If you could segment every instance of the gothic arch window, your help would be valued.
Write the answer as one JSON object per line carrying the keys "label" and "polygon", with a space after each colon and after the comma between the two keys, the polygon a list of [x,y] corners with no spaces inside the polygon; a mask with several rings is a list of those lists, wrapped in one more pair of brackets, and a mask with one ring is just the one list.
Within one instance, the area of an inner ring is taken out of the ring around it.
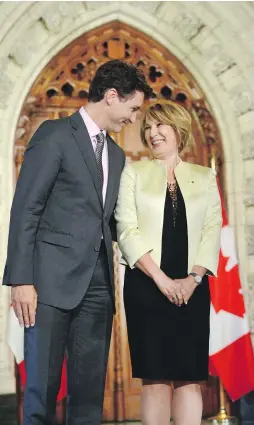
{"label": "gothic arch window", "polygon": [[70,114],[87,102],[89,84],[94,75],[97,68],[106,61],[117,58],[133,63],[143,70],[153,90],[152,100],[158,99],[173,100],[187,108],[193,117],[193,130],[196,142],[190,151],[185,153],[186,159],[206,165],[216,165],[222,185],[223,181],[222,171],[223,153],[219,131],[215,119],[203,92],[196,81],[180,61],[165,48],[146,35],[125,24],[115,21],[83,35],[71,43],[52,59],[40,74],[34,83],[29,93],[22,109],[16,141],[16,145],[19,155],[16,159],[18,170],[22,159],[20,153],[25,147],[31,134],[42,120],[49,116],[53,118]]}

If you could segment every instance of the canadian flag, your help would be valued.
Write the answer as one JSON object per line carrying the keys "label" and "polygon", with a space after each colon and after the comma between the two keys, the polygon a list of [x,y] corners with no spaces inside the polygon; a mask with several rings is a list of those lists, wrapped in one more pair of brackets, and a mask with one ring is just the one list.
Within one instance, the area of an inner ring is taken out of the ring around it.
{"label": "canadian flag", "polygon": [[[26,378],[24,356],[24,328],[20,327],[20,326],[16,317],[12,305],[9,310],[9,315],[7,323],[8,323],[7,328],[7,341],[15,358],[15,360],[18,366],[21,382],[22,388],[26,387],[25,386]],[[66,360],[64,360],[62,372],[61,385],[60,389],[58,394],[57,401],[59,401],[65,398],[67,394],[67,385],[66,364]]]}
{"label": "canadian flag", "polygon": [[223,224],[221,234],[221,245],[218,270],[218,277],[209,277],[211,300],[210,331],[210,344],[209,348],[210,354],[209,370],[211,375],[218,376],[229,396],[233,401],[238,399],[254,389],[254,355],[253,351],[241,284],[239,274],[233,230],[229,225],[223,203],[222,201],[222,208]]}

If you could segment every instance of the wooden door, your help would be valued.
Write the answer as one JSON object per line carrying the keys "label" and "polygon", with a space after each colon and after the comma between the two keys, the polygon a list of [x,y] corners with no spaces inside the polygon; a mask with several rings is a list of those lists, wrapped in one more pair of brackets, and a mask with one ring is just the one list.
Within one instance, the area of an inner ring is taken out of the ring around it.
{"label": "wooden door", "polygon": [[[184,152],[184,160],[205,165],[215,164],[218,172],[221,185],[223,190],[223,155],[220,136],[213,114],[202,91],[192,76],[178,60],[167,50],[152,39],[127,25],[117,22],[113,22],[90,32],[82,36],[63,49],[46,67],[38,77],[31,89],[23,106],[20,117],[16,134],[15,147],[15,154],[16,174],[18,175],[27,143],[33,133],[43,120],[68,116],[87,102],[88,87],[97,67],[106,61],[117,58],[133,63],[143,69],[148,81],[153,89],[153,96],[148,102],[155,99],[170,99],[183,105],[191,114],[193,118],[193,130],[195,138],[195,144]],[[119,421],[139,419],[139,409],[141,384],[139,380],[131,378],[131,368],[122,296],[124,267],[118,265],[118,249],[115,243],[114,248],[114,261],[116,292],[116,303],[117,311],[114,321],[106,382],[103,417],[105,421]],[[135,124],[126,126],[121,133],[111,135],[124,150],[128,161],[145,160],[148,156],[148,152],[144,148],[139,137],[140,116]],[[217,380],[211,378],[208,383],[203,385],[204,403],[204,412],[205,416],[215,413],[218,407],[218,401]],[[59,412],[59,418],[64,416],[63,412]]]}

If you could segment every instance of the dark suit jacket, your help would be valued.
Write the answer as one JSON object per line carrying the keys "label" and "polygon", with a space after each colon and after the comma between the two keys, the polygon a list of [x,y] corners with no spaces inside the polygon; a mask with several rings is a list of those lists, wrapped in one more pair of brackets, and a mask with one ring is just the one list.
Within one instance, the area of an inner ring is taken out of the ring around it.
{"label": "dark suit jacket", "polygon": [[38,300],[42,303],[66,309],[74,308],[82,299],[87,289],[95,268],[101,242],[102,233],[107,250],[109,273],[114,294],[112,235],[112,229],[110,225],[118,193],[120,177],[125,161],[125,154],[108,135],[109,171],[107,193],[104,209],[100,182],[94,152],[90,138],[80,113],[76,112],[71,117],[52,121],[45,121],[36,132],[28,145],[15,192],[11,213],[7,260],[4,273],[3,284],[7,285],[22,284],[34,284],[38,294]]}

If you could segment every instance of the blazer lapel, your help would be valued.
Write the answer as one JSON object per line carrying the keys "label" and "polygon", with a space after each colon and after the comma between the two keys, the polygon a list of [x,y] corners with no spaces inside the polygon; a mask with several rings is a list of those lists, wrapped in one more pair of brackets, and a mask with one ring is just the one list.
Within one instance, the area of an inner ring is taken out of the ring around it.
{"label": "blazer lapel", "polygon": [[89,134],[82,118],[78,111],[70,117],[72,128],[72,133],[82,155],[85,162],[90,173],[96,190],[102,207],[103,208],[102,190],[97,166],[94,152]]}
{"label": "blazer lapel", "polygon": [[120,172],[119,165],[117,161],[117,157],[115,154],[115,148],[114,143],[109,136],[107,136],[108,152],[108,159],[109,163],[108,172],[108,180],[106,196],[105,204],[104,209],[104,214],[106,215],[108,211],[111,204],[112,199],[114,192],[115,182],[118,177],[118,173],[119,175],[119,180],[120,178]]}
{"label": "blazer lapel", "polygon": [[189,200],[187,199],[195,192],[196,188],[196,183],[194,178],[193,177],[193,173],[191,173],[190,166],[191,164],[181,161],[177,166],[175,169],[175,175],[180,188],[185,202]]}

